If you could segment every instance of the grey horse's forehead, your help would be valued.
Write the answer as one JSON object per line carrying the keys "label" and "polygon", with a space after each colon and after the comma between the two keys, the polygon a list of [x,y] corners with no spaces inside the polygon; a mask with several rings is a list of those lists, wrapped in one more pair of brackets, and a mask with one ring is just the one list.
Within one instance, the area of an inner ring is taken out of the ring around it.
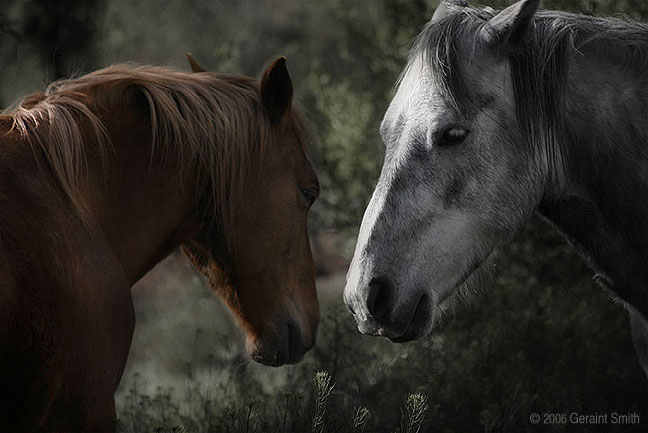
{"label": "grey horse's forehead", "polygon": [[399,136],[405,131],[435,129],[440,123],[452,121],[452,113],[442,95],[441,91],[429,69],[425,64],[425,59],[422,54],[411,58],[399,82],[396,94],[392,100],[380,126],[380,132],[384,140],[392,136]]}

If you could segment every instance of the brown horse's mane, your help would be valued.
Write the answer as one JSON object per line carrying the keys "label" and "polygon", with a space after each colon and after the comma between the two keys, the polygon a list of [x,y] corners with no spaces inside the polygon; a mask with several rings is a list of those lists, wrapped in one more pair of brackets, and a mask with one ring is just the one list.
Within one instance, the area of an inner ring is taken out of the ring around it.
{"label": "brown horse's mane", "polygon": [[[2,114],[11,118],[12,127],[44,154],[60,184],[82,216],[88,213],[78,194],[79,187],[88,168],[86,147],[88,142],[97,142],[102,161],[109,156],[112,146],[108,130],[117,126],[104,124],[100,114],[125,101],[132,101],[134,94],[148,106],[153,149],[152,155],[162,152],[162,158],[173,158],[181,172],[187,170],[195,171],[206,182],[199,182],[202,196],[211,191],[210,202],[215,206],[214,211],[222,224],[227,224],[238,198],[243,199],[246,181],[258,171],[253,168],[263,157],[272,138],[270,122],[261,102],[259,82],[252,78],[205,73],[191,74],[163,67],[127,65],[111,66],[80,77],[53,82],[44,93],[30,95]],[[305,123],[294,109],[292,117],[294,128],[304,146],[307,144]],[[88,123],[94,137],[84,136]]]}

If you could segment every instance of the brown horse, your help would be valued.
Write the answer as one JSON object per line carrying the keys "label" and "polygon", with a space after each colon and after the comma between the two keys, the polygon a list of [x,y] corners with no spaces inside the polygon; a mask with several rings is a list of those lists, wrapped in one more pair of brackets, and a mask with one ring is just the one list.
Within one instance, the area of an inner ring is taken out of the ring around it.
{"label": "brown horse", "polygon": [[312,258],[306,227],[308,209],[318,195],[318,179],[307,158],[307,137],[303,120],[292,106],[292,84],[282,57],[270,65],[260,83],[254,79],[205,73],[185,73],[159,67],[113,66],[82,77],[52,84],[44,94],[31,95],[0,118],[0,431],[113,431],[115,414],[113,395],[124,369],[135,322],[130,286],[179,245],[207,278],[212,289],[221,295],[245,330],[247,350],[256,361],[273,366],[298,362],[314,342],[319,316]]}

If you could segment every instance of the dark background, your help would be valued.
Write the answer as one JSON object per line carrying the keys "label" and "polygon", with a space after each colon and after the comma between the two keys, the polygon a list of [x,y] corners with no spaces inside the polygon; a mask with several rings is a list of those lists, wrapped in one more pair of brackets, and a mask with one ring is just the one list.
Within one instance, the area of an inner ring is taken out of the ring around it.
{"label": "dark background", "polygon": [[[15,0],[0,2],[0,101],[4,107],[19,97],[44,88],[51,80],[80,74],[121,61],[188,68],[183,54],[189,50],[208,70],[257,76],[272,57],[286,55],[299,102],[311,122],[319,151],[318,169],[324,191],[310,218],[323,314],[317,345],[298,366],[273,369],[254,364],[243,353],[242,336],[230,316],[180,254],[170,256],[133,289],[138,321],[129,363],[116,397],[121,431],[255,432],[350,431],[404,432],[420,430],[433,432],[646,431],[646,378],[634,355],[626,312],[591,282],[591,273],[549,225],[536,219],[498,255],[498,275],[492,285],[454,309],[429,338],[402,346],[359,335],[341,300],[345,272],[363,211],[377,180],[383,152],[377,127],[393,93],[393,85],[405,64],[411,40],[432,14],[437,2],[421,0],[287,0],[193,1],[71,0],[67,1]],[[648,2],[603,0],[545,1],[543,7],[601,15],[621,15],[648,21]],[[639,413],[643,425],[531,424],[530,414],[606,414]],[[317,371],[327,371],[335,385],[329,395],[312,378]],[[420,393],[428,399],[416,409],[411,393]],[[508,1],[484,1],[494,8],[506,7]],[[418,412],[425,416],[421,424],[415,419]]]}

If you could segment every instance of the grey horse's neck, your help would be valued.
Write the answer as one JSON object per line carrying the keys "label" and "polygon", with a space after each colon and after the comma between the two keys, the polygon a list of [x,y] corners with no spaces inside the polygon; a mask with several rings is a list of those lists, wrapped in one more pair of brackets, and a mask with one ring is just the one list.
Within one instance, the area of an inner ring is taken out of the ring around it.
{"label": "grey horse's neck", "polygon": [[552,222],[576,248],[598,274],[597,280],[648,319],[648,101],[648,83],[642,66],[607,61],[606,54],[593,52],[572,58],[567,98],[566,136],[561,140],[562,169],[560,179],[552,181],[539,207],[540,213]]}

